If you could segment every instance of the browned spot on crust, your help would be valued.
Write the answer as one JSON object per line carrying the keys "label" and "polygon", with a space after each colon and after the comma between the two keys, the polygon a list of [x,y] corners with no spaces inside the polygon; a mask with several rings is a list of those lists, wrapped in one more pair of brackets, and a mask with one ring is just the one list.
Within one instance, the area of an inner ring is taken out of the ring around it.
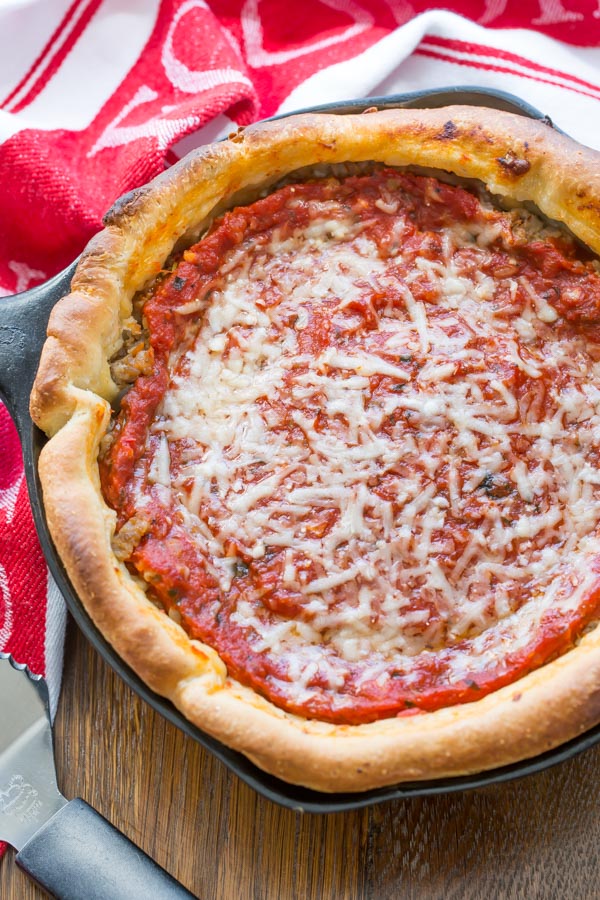
{"label": "browned spot on crust", "polygon": [[243,142],[244,138],[244,127],[240,126],[236,132],[231,132],[228,136],[228,140],[229,140],[235,143],[239,143]]}
{"label": "browned spot on crust", "polygon": [[134,214],[140,202],[147,192],[147,188],[143,187],[134,189],[118,198],[104,216],[102,221],[105,226],[116,224],[124,217]]}
{"label": "browned spot on crust", "polygon": [[458,133],[458,128],[452,120],[448,120],[444,125],[442,131],[435,137],[439,140],[445,141],[454,139]]}
{"label": "browned spot on crust", "polygon": [[503,168],[506,171],[516,176],[520,176],[526,174],[529,170],[531,165],[529,161],[519,157],[512,151],[508,151],[506,155],[502,157],[498,157],[497,160]]}
{"label": "browned spot on crust", "polygon": [[593,202],[584,204],[580,204],[578,208],[582,210],[590,210],[595,213],[600,213],[600,204]]}
{"label": "browned spot on crust", "polygon": [[378,109],[375,105],[364,110],[362,114],[364,114],[363,115],[379,111],[378,110]]}

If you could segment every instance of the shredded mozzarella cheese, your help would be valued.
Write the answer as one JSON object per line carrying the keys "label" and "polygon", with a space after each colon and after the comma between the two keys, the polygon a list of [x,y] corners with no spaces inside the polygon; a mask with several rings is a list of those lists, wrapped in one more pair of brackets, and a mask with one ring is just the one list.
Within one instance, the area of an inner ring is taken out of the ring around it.
{"label": "shredded mozzarella cheese", "polygon": [[[495,222],[473,234],[458,226],[448,229],[439,258],[418,257],[412,271],[402,273],[402,248],[384,260],[365,229],[325,208],[306,230],[232,253],[192,348],[181,359],[153,426],[154,454],[149,480],[170,489],[205,547],[225,591],[231,584],[231,542],[249,558],[261,559],[269,546],[282,550],[281,586],[296,593],[305,613],[294,621],[260,612],[254,603],[242,599],[231,619],[246,630],[254,650],[272,652],[284,661],[290,681],[286,688],[303,699],[317,671],[333,689],[343,684],[346,664],[364,663],[361,681],[388,678],[381,666],[394,659],[409,677],[418,658],[469,640],[468,651],[456,646],[448,668],[455,679],[501,660],[507,640],[518,649],[553,603],[568,609],[586,589],[585,560],[592,551],[582,538],[596,533],[600,520],[600,481],[594,456],[600,435],[600,364],[586,354],[585,340],[574,331],[559,339],[550,331],[558,314],[526,281],[522,286],[529,305],[511,317],[497,315],[496,282],[480,270],[499,229]],[[392,287],[400,299],[376,310],[377,326],[365,328],[359,307]],[[170,467],[169,448],[174,442],[187,448],[178,469]],[[395,216],[399,204],[388,195],[375,204],[387,215]],[[416,299],[419,278],[426,278],[434,302]],[[325,311],[329,338],[319,345],[323,322],[318,314]],[[179,312],[190,316],[198,307],[191,301]],[[218,524],[201,524],[207,509]],[[472,254],[469,266],[460,260],[465,247]],[[509,289],[515,302],[518,286],[513,279]],[[534,599],[521,607],[514,597]],[[400,235],[401,219],[390,226]]]}

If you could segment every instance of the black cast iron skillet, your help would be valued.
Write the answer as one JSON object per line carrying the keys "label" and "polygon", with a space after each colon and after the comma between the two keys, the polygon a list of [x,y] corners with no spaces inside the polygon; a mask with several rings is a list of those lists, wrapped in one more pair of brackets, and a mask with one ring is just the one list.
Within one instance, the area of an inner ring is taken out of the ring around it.
{"label": "black cast iron skillet", "polygon": [[[409,783],[355,794],[349,793],[326,794],[289,784],[261,771],[242,755],[222,745],[187,721],[170,702],[151,691],[123,661],[101,635],[87,614],[69,580],[50,537],[44,511],[42,492],[37,470],[37,460],[47,437],[33,425],[28,409],[29,397],[46,332],[47,321],[54,304],[67,293],[76,264],[75,261],[68,269],[39,287],[0,301],[0,391],[12,415],[21,438],[26,476],[34,519],[43,550],[50,569],[76,622],[102,656],[133,690],[170,721],[216,756],[245,782],[264,796],[286,807],[300,811],[323,813],[355,809],[392,799],[455,792],[501,782],[537,772],[570,758],[600,741],[600,725],[556,749],[529,760],[484,773],[464,777]],[[329,104],[303,111],[345,114],[361,112],[370,107],[387,108],[436,108],[456,104],[491,107],[551,123],[548,117],[514,96],[501,92],[469,87],[455,87]]]}

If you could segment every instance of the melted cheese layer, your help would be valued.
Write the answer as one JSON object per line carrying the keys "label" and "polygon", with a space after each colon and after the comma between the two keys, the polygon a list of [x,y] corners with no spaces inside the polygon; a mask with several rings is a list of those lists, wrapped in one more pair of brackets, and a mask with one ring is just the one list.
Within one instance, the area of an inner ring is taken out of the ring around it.
{"label": "melted cheese layer", "polygon": [[[148,436],[145,463],[153,503],[160,503],[191,537],[219,590],[210,615],[222,608],[254,657],[270,658],[274,691],[299,707],[327,693],[332,709],[350,708],[363,689],[370,695],[398,678],[418,696],[426,669],[441,685],[457,684],[503,668],[507,657],[524,651],[551,614],[568,618],[599,581],[594,569],[600,511],[598,448],[600,433],[600,346],[590,334],[563,321],[538,271],[519,259],[523,218],[480,207],[473,219],[419,223],[394,191],[394,180],[380,180],[376,200],[361,217],[354,202],[308,200],[310,224],[302,228],[279,226],[253,234],[223,256],[207,310],[201,297],[180,307],[177,315],[190,318],[187,351],[173,355],[173,375]],[[148,503],[148,488],[139,487],[138,506]],[[540,225],[529,218],[525,224],[530,235]]]}

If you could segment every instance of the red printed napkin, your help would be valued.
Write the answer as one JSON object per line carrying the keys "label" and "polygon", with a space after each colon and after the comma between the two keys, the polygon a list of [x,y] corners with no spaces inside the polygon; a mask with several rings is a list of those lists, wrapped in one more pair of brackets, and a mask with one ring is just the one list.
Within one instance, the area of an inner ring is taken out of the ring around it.
{"label": "red printed napkin", "polygon": [[[453,85],[484,85],[516,94],[551,116],[554,123],[582,142],[600,147],[600,0],[457,0],[450,9],[433,9],[420,0],[307,0],[294,4],[267,0],[5,0],[0,5],[0,296],[22,291],[48,278],[70,263],[100,226],[102,214],[120,194],[150,179],[194,146],[222,136],[239,126],[272,114],[328,101]],[[0,406],[0,647],[47,677],[54,710],[59,691],[65,616],[63,603],[49,575],[35,535],[23,477],[18,439],[7,411]]]}

